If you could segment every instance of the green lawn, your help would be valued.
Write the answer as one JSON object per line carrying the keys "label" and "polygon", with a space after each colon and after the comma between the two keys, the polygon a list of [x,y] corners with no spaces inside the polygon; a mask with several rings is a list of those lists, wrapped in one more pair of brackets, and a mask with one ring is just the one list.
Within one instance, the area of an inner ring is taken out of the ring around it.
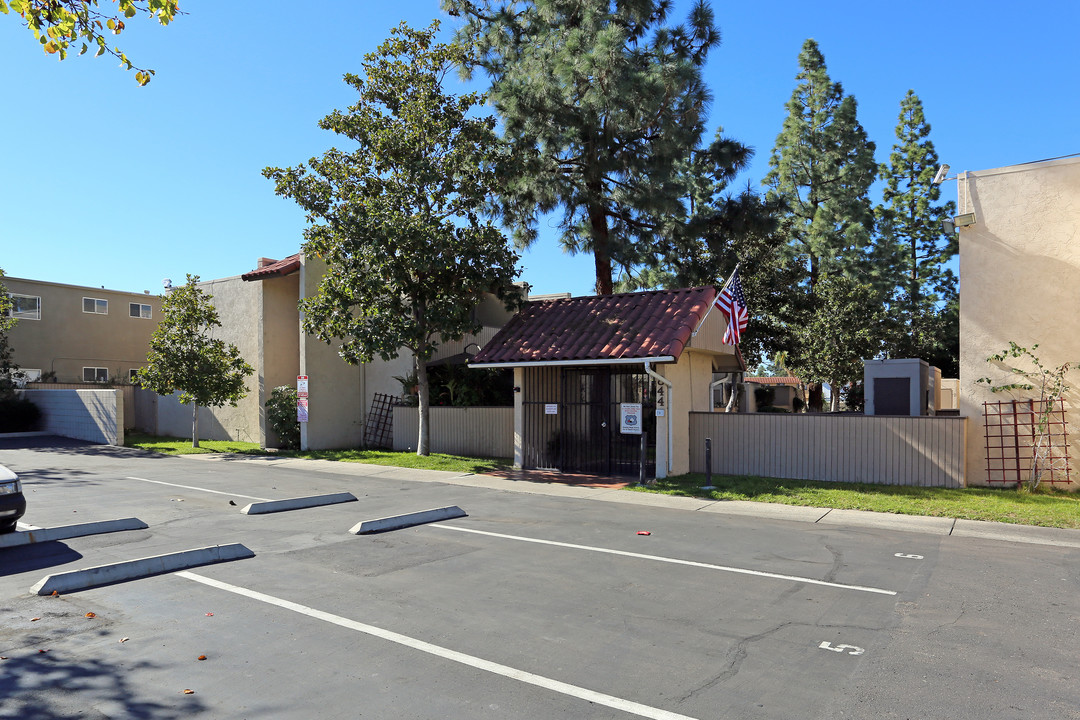
{"label": "green lawn", "polygon": [[150,436],[137,433],[126,433],[124,445],[167,454],[231,453],[319,459],[421,469],[452,471],[466,473],[483,473],[512,467],[512,460],[508,458],[475,458],[433,453],[425,457],[421,457],[412,452],[397,452],[382,450],[347,450],[287,451],[269,452],[260,448],[259,444],[234,441],[200,441],[200,448],[192,448],[190,439]]}
{"label": "green lawn", "polygon": [[704,474],[689,474],[656,481],[656,485],[645,488],[631,487],[634,491],[724,500],[742,500],[827,508],[864,510],[878,512],[1002,522],[1066,528],[1080,528],[1080,493],[1069,493],[1047,489],[1032,493],[1025,490],[977,488],[961,489],[930,488],[791,480],[744,476],[713,476],[712,481],[716,489],[711,491],[702,490],[705,480]]}
{"label": "green lawn", "polygon": [[[1080,494],[1048,490],[1032,493],[1010,489],[946,489],[772,479],[749,476],[713,476],[714,491],[701,490],[705,475],[689,474],[657,481],[655,485],[644,488],[632,486],[627,490],[723,500],[742,500],[828,508],[864,510],[889,513],[980,520],[1065,528],[1080,528]],[[253,443],[225,441],[201,441],[199,449],[192,449],[190,440],[127,433],[126,446],[172,454],[209,453],[231,453],[319,459],[467,473],[482,473],[511,468],[511,460],[506,458],[472,458],[441,454],[419,457],[415,453],[378,450],[345,450],[269,453]]]}

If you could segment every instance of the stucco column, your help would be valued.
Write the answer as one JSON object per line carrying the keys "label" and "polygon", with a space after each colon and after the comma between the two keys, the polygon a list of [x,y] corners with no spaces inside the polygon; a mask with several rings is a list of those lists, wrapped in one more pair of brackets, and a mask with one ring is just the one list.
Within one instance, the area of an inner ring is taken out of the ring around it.
{"label": "stucco column", "polygon": [[516,366],[513,370],[514,398],[514,411],[513,415],[514,429],[514,456],[513,461],[515,469],[522,469],[524,460],[524,395],[523,391],[524,383],[524,368]]}

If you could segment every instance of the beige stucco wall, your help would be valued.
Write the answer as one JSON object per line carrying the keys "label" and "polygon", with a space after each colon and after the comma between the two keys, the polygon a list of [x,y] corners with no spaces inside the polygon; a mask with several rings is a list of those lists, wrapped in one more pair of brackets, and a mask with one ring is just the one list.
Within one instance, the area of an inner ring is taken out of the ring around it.
{"label": "beige stucco wall", "polygon": [[[302,444],[308,449],[328,449],[360,446],[363,438],[363,400],[365,392],[361,367],[346,364],[337,353],[338,345],[328,345],[312,335],[299,332],[300,374],[309,376],[309,421],[302,429]],[[304,254],[302,258],[299,292],[304,297],[315,296],[319,281],[325,271],[325,263]]]}
{"label": "beige stucco wall", "polygon": [[[671,417],[671,450],[670,475],[679,475],[689,472],[691,452],[704,452],[703,448],[691,448],[689,444],[690,423],[690,412],[708,412],[712,410],[709,389],[713,374],[714,354],[689,350],[683,353],[678,362],[659,365],[656,370],[673,384],[670,401],[666,403],[666,413]],[[660,432],[660,425],[665,419],[657,418],[658,436],[667,434]]]}
{"label": "beige stucco wall", "polygon": [[262,443],[276,448],[280,443],[275,433],[265,424],[265,404],[276,386],[296,387],[296,377],[300,374],[299,331],[299,273],[294,273],[283,277],[273,277],[248,283],[262,288],[262,343],[259,368],[261,391],[259,410],[260,425],[264,432]]}
{"label": "beige stucco wall", "polygon": [[[216,440],[236,440],[247,442],[263,443],[261,416],[261,379],[260,348],[262,328],[262,289],[259,283],[246,283],[236,276],[199,283],[199,287],[210,296],[210,301],[217,310],[222,326],[211,331],[211,337],[236,346],[242,356],[256,371],[244,381],[248,392],[235,407],[228,405],[218,408],[199,408],[199,435],[201,439]],[[180,405],[178,394],[159,398],[157,409],[159,434],[187,437],[191,434],[191,405]]]}
{"label": "beige stucco wall", "polygon": [[[991,393],[986,385],[976,383],[979,377],[1005,378],[1004,374],[987,363],[985,358],[1006,348],[1011,340],[1026,348],[1038,343],[1037,354],[1047,368],[1080,359],[1080,268],[1080,228],[1076,208],[1080,200],[1080,158],[1071,158],[960,174],[958,181],[958,213],[975,212],[976,224],[960,229],[960,414],[970,418],[967,436],[968,466],[966,476],[968,485],[986,485],[983,415],[982,402],[1009,399],[1004,395]],[[1074,389],[1066,398],[1070,414],[1069,436],[1078,438],[1080,398]],[[1080,376],[1074,371],[1069,378],[1074,387],[1080,386]]]}
{"label": "beige stucco wall", "polygon": [[[127,383],[129,371],[145,365],[149,340],[160,319],[160,296],[61,284],[14,277],[3,277],[2,282],[9,293],[41,297],[41,320],[24,319],[19,321],[9,335],[15,361],[20,367],[55,373],[58,382],[83,382],[83,367],[103,367],[108,369],[110,378],[118,377]],[[86,297],[108,301],[108,314],[84,313],[82,300]],[[151,305],[151,319],[129,317],[129,303]]]}

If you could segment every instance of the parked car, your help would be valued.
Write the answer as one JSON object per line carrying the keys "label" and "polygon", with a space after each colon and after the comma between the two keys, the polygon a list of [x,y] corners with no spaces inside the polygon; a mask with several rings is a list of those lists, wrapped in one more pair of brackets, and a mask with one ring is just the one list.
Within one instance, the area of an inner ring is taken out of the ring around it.
{"label": "parked car", "polygon": [[26,507],[26,501],[22,491],[22,486],[16,474],[4,466],[0,464],[0,533],[13,532],[16,528],[17,520],[24,515]]}

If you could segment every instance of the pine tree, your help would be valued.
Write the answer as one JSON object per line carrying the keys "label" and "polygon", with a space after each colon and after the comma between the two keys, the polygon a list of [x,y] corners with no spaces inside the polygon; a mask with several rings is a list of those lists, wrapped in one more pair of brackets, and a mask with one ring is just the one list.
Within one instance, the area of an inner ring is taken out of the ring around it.
{"label": "pine tree", "polygon": [[815,41],[808,38],[800,54],[796,88],[787,105],[788,112],[769,161],[770,171],[763,182],[770,188],[766,197],[784,201],[789,206],[785,224],[790,237],[791,256],[806,268],[808,293],[813,296],[818,280],[835,272],[854,271],[869,243],[874,213],[867,193],[875,178],[874,145],[857,119],[857,106],[854,97],[845,95],[841,84],[829,78],[824,59]]}
{"label": "pine tree", "polygon": [[881,246],[889,248],[894,259],[901,296],[897,307],[902,314],[906,330],[895,339],[892,354],[899,357],[938,358],[940,363],[954,357],[947,365],[955,366],[958,347],[952,347],[956,333],[948,328],[948,314],[943,306],[957,298],[956,277],[946,264],[958,251],[955,237],[947,237],[942,228],[942,221],[955,213],[955,206],[951,201],[939,205],[941,187],[932,183],[940,162],[929,135],[931,128],[925,117],[921,101],[912,89],[902,101],[896,133],[898,142],[894,145],[888,162],[880,166],[881,177],[885,182],[882,205],[876,208]]}
{"label": "pine tree", "polygon": [[[769,160],[770,170],[765,179],[768,201],[785,203],[787,210],[780,223],[789,240],[787,251],[792,263],[802,269],[801,295],[796,295],[788,316],[794,319],[790,366],[813,384],[828,382],[834,389],[850,378],[850,357],[837,351],[835,344],[856,338],[864,353],[869,345],[861,330],[829,315],[841,308],[883,306],[890,283],[889,266],[875,261],[875,250],[870,244],[874,218],[868,191],[876,176],[875,147],[857,119],[856,99],[845,94],[841,84],[831,80],[817,43],[809,38],[801,49],[796,87],[787,105],[788,113]],[[831,280],[852,291],[820,297],[823,284]],[[828,325],[830,332],[800,332],[812,323]],[[846,279],[855,274],[861,279],[857,284]],[[837,393],[833,393],[833,410],[838,409]],[[873,297],[854,297],[869,292]],[[810,397],[818,396],[813,386]]]}
{"label": "pine tree", "polygon": [[[503,179],[499,210],[522,248],[536,241],[539,215],[557,213],[561,244],[567,251],[593,254],[598,294],[612,293],[614,266],[630,272],[667,241],[689,214],[686,204],[692,177],[686,162],[699,147],[710,97],[700,74],[708,52],[720,42],[710,6],[702,0],[695,5],[686,24],[672,27],[666,23],[670,0],[544,0],[442,0],[449,13],[467,20],[457,37],[470,48],[473,66],[485,70],[491,79],[490,98],[497,110],[516,163]],[[738,143],[723,148],[713,143],[709,155],[738,154]]]}

